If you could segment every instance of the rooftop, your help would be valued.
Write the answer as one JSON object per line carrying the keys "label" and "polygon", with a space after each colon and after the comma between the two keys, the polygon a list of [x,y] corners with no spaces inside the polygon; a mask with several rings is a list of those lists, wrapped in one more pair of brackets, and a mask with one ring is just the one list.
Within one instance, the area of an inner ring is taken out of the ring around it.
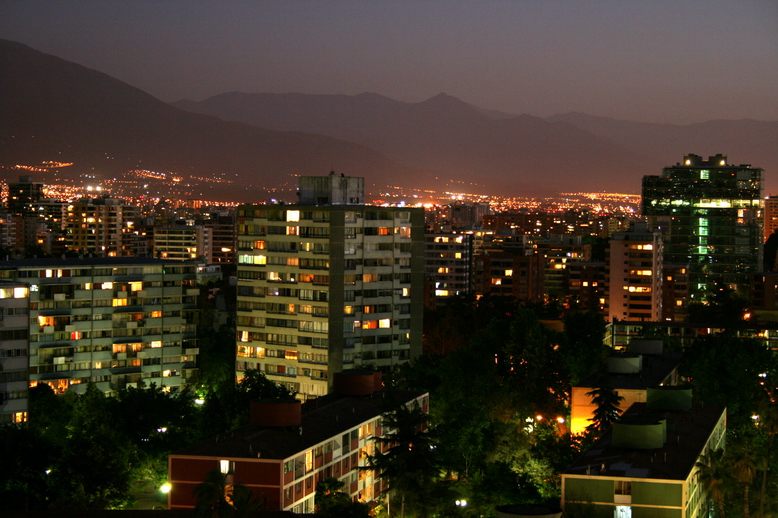
{"label": "rooftop", "polygon": [[659,411],[649,409],[646,403],[634,403],[622,416],[621,422],[632,424],[657,422],[666,418],[667,426],[666,440],[662,448],[644,450],[640,449],[620,448],[612,445],[613,427],[609,430],[585,453],[574,462],[564,475],[575,475],[683,480],[687,478],[699,457],[707,441],[725,410],[724,408],[710,405],[694,405],[691,410],[681,411]]}
{"label": "rooftop", "polygon": [[361,397],[332,395],[321,397],[306,403],[303,407],[301,426],[281,427],[270,427],[250,424],[175,452],[173,455],[184,455],[239,458],[286,459],[343,433],[367,421],[374,419],[391,410],[399,403],[405,403],[424,395],[424,392],[395,391],[391,394],[384,391]]}
{"label": "rooftop", "polygon": [[[608,378],[611,387],[617,390],[621,389],[625,390],[630,389],[638,390],[657,386],[665,380],[680,363],[682,355],[671,353],[663,353],[656,355],[643,354],[641,371],[637,373],[609,373]],[[579,387],[597,387],[600,379],[598,373],[593,373],[574,386]],[[637,355],[628,353],[621,353],[610,356],[617,357],[628,357]]]}
{"label": "rooftop", "polygon": [[165,265],[178,266],[182,265],[182,261],[175,261],[146,257],[88,257],[43,258],[20,259],[0,261],[0,269],[9,268],[58,267],[56,268],[79,266],[111,266],[160,264]]}

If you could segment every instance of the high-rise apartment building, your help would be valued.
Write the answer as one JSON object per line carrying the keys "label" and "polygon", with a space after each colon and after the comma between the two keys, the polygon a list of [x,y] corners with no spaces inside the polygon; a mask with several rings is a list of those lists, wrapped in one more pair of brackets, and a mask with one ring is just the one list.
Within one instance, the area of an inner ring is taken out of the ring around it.
{"label": "high-rise apartment building", "polygon": [[608,293],[607,297],[609,318],[620,320],[638,320],[657,321],[661,319],[663,299],[662,295],[663,275],[662,265],[663,249],[661,235],[657,232],[650,232],[645,222],[634,222],[628,231],[615,233],[610,241],[608,268]]}
{"label": "high-rise apartment building", "polygon": [[764,240],[766,241],[774,232],[778,231],[778,196],[770,195],[765,198],[764,217]]}
{"label": "high-rise apartment building", "polygon": [[744,291],[748,289],[751,274],[758,272],[762,266],[763,224],[762,169],[744,165],[729,164],[725,155],[713,155],[706,160],[696,155],[686,155],[683,162],[664,169],[661,176],[644,176],[642,191],[642,213],[647,217],[652,230],[660,230],[663,236],[665,261],[674,264],[689,264],[689,292],[691,301],[703,299],[715,281],[721,281],[733,288]]}
{"label": "high-rise apartment building", "polygon": [[425,271],[431,286],[432,307],[445,305],[447,301],[454,297],[473,293],[473,233],[452,232],[448,233],[425,233]]}
{"label": "high-rise apartment building", "polygon": [[421,353],[424,276],[424,209],[363,205],[363,179],[331,175],[322,177],[301,177],[300,205],[245,205],[238,208],[238,335],[236,372],[239,378],[247,369],[259,369],[273,381],[285,384],[305,398],[326,395],[331,374],[353,367],[366,366],[388,369]]}
{"label": "high-rise apartment building", "polygon": [[29,320],[25,314],[25,336],[29,335],[29,385],[48,383],[58,394],[70,389],[81,390],[91,381],[106,393],[135,385],[140,382],[177,389],[196,382],[196,359],[198,354],[195,319],[198,289],[195,284],[196,264],[137,258],[86,258],[10,260],[0,263],[0,280],[14,282],[29,289]]}
{"label": "high-rise apartment building", "polygon": [[165,227],[155,227],[153,242],[154,256],[158,258],[183,261],[198,259],[208,264],[212,263],[212,232],[210,228],[198,225],[178,225]]}
{"label": "high-rise apartment building", "polygon": [[0,425],[11,422],[18,423],[27,421],[29,374],[28,365],[29,347],[28,318],[29,310],[29,286],[23,283],[7,281],[0,283]]}
{"label": "high-rise apartment building", "polygon": [[98,198],[92,199],[86,198],[73,203],[67,206],[66,224],[67,250],[104,257],[123,257],[136,255],[135,236],[132,227],[137,216],[137,207],[122,204],[120,200],[109,198]]}
{"label": "high-rise apartment building", "polygon": [[38,182],[33,182],[29,176],[21,176],[18,182],[8,182],[8,211],[12,214],[22,216],[28,216],[33,214],[32,205],[43,198],[44,183]]}

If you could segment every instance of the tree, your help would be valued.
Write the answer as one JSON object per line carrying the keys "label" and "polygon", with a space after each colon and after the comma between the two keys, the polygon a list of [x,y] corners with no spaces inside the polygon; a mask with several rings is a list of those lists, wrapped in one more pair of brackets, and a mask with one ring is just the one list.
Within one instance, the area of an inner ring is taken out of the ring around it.
{"label": "tree", "polygon": [[740,337],[732,333],[699,336],[686,351],[679,370],[680,374],[689,379],[695,396],[705,403],[726,407],[728,412],[728,428],[740,428],[752,426],[750,416],[757,412],[757,404],[764,389],[762,384],[765,379],[762,375],[767,375],[768,379],[774,379],[778,372],[775,356],[762,339]]}
{"label": "tree", "polygon": [[367,503],[351,500],[348,494],[342,491],[345,484],[336,478],[332,477],[323,480],[317,484],[315,500],[317,509],[316,514],[326,518],[370,518],[370,507]]}
{"label": "tree", "polygon": [[723,450],[712,450],[701,458],[695,465],[698,470],[699,483],[705,488],[709,496],[715,503],[718,508],[720,516],[724,518],[725,514],[725,494],[724,487],[727,476],[727,468],[724,459],[724,454]]}
{"label": "tree", "polygon": [[411,408],[405,405],[401,405],[385,416],[383,423],[384,435],[374,438],[375,454],[367,458],[370,468],[377,471],[381,480],[387,481],[391,491],[399,495],[401,500],[401,516],[404,517],[406,505],[425,513],[430,504],[429,491],[439,474],[438,463],[436,458],[432,436],[429,430],[429,417],[417,404]]}
{"label": "tree", "polygon": [[232,484],[228,476],[216,468],[207,473],[204,481],[196,486],[194,490],[194,495],[196,499],[195,514],[198,518],[237,518],[247,516],[250,512],[259,510],[260,506],[252,492],[241,484]]}
{"label": "tree", "polygon": [[54,491],[52,506],[57,508],[98,509],[124,508],[130,505],[132,500],[129,495],[132,478],[132,460],[134,456],[134,447],[126,438],[121,429],[117,429],[112,407],[116,402],[105,396],[94,384],[89,383],[84,394],[79,395],[74,404],[72,415],[67,425],[66,445],[51,469],[49,480]]}
{"label": "tree", "polygon": [[766,397],[761,404],[759,408],[759,414],[760,418],[757,422],[759,430],[768,437],[765,445],[764,464],[764,468],[762,474],[760,489],[759,506],[759,514],[760,518],[764,518],[765,501],[767,493],[768,474],[770,470],[772,461],[772,455],[775,437],[778,432],[778,406],[773,397]]}
{"label": "tree", "polygon": [[585,394],[592,398],[592,402],[596,407],[593,413],[593,417],[589,419],[592,423],[586,427],[588,432],[600,434],[609,428],[615,422],[619,420],[620,414],[619,404],[624,398],[618,395],[614,389],[608,385],[607,381],[603,380],[600,387],[596,388]]}
{"label": "tree", "polygon": [[570,375],[570,384],[575,385],[587,376],[602,369],[608,349],[604,344],[604,337],[606,329],[605,321],[600,313],[594,312],[574,312],[565,316],[564,323],[564,339],[559,346],[565,367]]}
{"label": "tree", "polygon": [[750,487],[753,482],[756,475],[756,466],[751,451],[750,445],[748,440],[744,439],[737,443],[737,448],[730,448],[727,452],[732,460],[732,466],[735,478],[742,487],[743,493],[743,517],[749,518],[750,514],[749,495]]}

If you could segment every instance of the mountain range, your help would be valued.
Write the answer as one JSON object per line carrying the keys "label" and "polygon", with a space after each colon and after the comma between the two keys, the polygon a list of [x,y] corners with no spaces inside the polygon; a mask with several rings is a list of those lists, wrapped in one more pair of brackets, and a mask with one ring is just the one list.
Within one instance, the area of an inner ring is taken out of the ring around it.
{"label": "mountain range", "polygon": [[388,184],[411,188],[532,197],[555,192],[592,191],[639,193],[643,174],[661,174],[661,167],[680,162],[684,154],[726,154],[733,163],[749,163],[772,172],[778,168],[778,122],[740,121],[715,121],[685,126],[622,121],[574,113],[545,118],[492,111],[477,107],[443,93],[419,103],[400,102],[378,94],[336,95],[224,93],[199,102],[184,100],[168,104],[114,78],[13,42],[0,40],[0,165],[56,160],[76,163],[74,167],[111,174],[136,168],[171,171],[184,176],[224,175],[237,181],[219,194],[232,199],[255,201],[261,188],[291,182],[290,174],[324,174],[331,170],[353,176],[363,176],[374,191]]}

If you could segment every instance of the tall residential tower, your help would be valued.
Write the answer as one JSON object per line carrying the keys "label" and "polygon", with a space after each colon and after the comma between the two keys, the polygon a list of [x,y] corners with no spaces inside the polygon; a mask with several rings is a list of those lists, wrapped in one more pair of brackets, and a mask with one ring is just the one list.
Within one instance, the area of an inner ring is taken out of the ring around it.
{"label": "tall residential tower", "polygon": [[642,200],[643,215],[647,217],[652,230],[660,230],[664,240],[664,259],[667,264],[689,264],[689,293],[692,301],[703,299],[715,281],[720,281],[735,289],[746,290],[750,281],[750,275],[761,270],[763,237],[762,169],[728,163],[725,155],[715,155],[706,160],[696,155],[686,155],[682,163],[664,169],[661,176],[647,176],[643,177]]}
{"label": "tall residential tower", "polygon": [[301,177],[300,182],[300,205],[244,205],[238,209],[238,304],[236,375],[240,378],[247,369],[260,369],[271,380],[284,384],[305,398],[327,395],[331,374],[353,367],[370,366],[386,370],[421,353],[424,271],[424,216],[422,208],[364,206],[363,179],[331,175],[320,177]]}

